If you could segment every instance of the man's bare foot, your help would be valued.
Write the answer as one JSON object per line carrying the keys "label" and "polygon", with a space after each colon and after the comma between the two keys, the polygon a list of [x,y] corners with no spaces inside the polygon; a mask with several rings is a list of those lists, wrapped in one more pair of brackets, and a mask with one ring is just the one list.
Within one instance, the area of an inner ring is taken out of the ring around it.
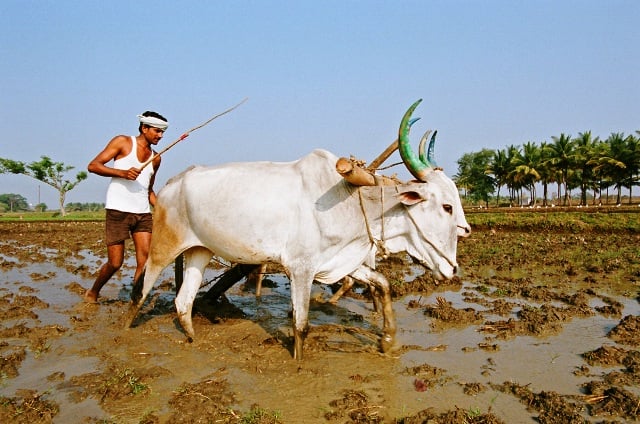
{"label": "man's bare foot", "polygon": [[86,291],[84,295],[84,301],[87,303],[98,303],[97,299],[99,295],[92,290],[90,289]]}

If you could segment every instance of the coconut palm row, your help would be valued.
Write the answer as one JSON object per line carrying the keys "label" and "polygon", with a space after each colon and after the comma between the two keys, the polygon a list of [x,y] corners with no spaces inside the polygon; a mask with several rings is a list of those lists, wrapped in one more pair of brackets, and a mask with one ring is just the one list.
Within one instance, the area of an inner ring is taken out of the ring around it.
{"label": "coconut palm row", "polygon": [[613,133],[605,140],[595,137],[588,130],[574,138],[564,133],[552,137],[552,142],[528,142],[520,146],[511,145],[503,149],[494,150],[484,149],[479,152],[466,153],[457,162],[459,171],[454,177],[457,184],[463,191],[466,199],[473,202],[484,202],[488,207],[490,199],[495,196],[496,205],[500,203],[500,188],[506,187],[510,205],[516,205],[528,193],[529,205],[536,205],[538,198],[537,190],[542,189],[542,206],[550,205],[549,194],[549,187],[557,187],[557,199],[564,205],[571,205],[571,192],[579,189],[580,196],[579,205],[588,206],[588,199],[594,204],[599,203],[604,194],[609,199],[609,188],[616,192],[616,203],[621,204],[623,188],[628,189],[629,203],[631,203],[633,185],[639,185],[640,161],[640,131],[636,131],[636,135],[624,135],[624,133]]}

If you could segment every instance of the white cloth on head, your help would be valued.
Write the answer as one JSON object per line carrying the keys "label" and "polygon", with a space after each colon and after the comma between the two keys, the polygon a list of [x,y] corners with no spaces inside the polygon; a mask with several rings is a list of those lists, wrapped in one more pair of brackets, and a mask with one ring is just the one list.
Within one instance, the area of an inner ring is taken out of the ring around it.
{"label": "white cloth on head", "polygon": [[137,115],[139,119],[140,123],[148,125],[152,127],[160,129],[164,131],[168,128],[168,122],[162,120],[158,118],[154,117],[139,115]]}

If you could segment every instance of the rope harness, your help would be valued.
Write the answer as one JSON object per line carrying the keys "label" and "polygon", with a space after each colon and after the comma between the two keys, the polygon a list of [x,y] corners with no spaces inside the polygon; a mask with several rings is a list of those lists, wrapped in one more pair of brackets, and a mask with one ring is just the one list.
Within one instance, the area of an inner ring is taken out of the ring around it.
{"label": "rope harness", "polygon": [[[367,214],[364,199],[363,199],[361,187],[358,187],[358,192],[360,205],[363,215],[365,224],[370,242],[377,247],[382,254],[382,258],[388,258],[390,254],[385,244],[384,225],[384,191],[383,186],[380,186],[381,218],[381,234],[380,239],[376,239],[373,235]],[[436,252],[439,255],[447,261],[453,268],[457,267],[456,263],[453,261],[438,248],[427,236],[417,222],[409,207],[403,203],[403,205],[409,217],[423,240],[427,242]],[[396,193],[399,194],[398,186],[395,186]],[[458,225],[457,225],[457,227],[464,228]]]}
{"label": "rope harness", "polygon": [[377,248],[381,253],[383,258],[388,258],[390,254],[385,244],[384,229],[384,193],[383,188],[384,187],[380,186],[381,212],[381,238],[377,239],[373,236],[367,215],[364,201],[362,193],[361,187],[358,187],[357,192],[358,190],[359,200],[365,223],[370,242],[377,247]]}
{"label": "rope harness", "polygon": [[434,244],[426,235],[421,228],[417,223],[412,213],[410,208],[408,206],[404,205],[406,209],[411,220],[424,240],[443,258],[455,269],[458,266]]}

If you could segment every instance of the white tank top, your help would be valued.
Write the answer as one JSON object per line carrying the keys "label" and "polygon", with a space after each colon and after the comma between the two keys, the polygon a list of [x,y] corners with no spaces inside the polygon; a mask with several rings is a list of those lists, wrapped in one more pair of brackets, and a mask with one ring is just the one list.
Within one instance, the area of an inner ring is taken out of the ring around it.
{"label": "white tank top", "polygon": [[[105,208],[126,212],[135,213],[148,213],[151,211],[148,197],[150,181],[155,171],[152,164],[144,168],[136,180],[129,180],[113,176],[107,190],[106,201]],[[127,170],[133,167],[140,168],[143,164],[138,160],[137,151],[136,138],[132,135],[132,148],[130,154],[114,161],[114,168]],[[156,154],[152,152],[152,158]]]}

